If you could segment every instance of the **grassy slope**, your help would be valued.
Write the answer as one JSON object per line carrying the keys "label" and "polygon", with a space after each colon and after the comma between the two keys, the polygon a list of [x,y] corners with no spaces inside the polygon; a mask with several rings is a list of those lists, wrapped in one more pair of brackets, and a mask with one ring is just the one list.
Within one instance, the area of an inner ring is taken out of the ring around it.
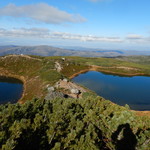
{"label": "grassy slope", "polygon": [[[69,78],[70,76],[83,70],[87,70],[91,68],[91,65],[95,65],[103,68],[103,70],[112,72],[121,73],[124,71],[126,74],[126,70],[123,68],[119,69],[115,67],[129,67],[134,69],[129,69],[127,73],[142,73],[150,75],[150,66],[146,63],[132,62],[126,61],[107,58],[93,58],[71,57],[65,57],[66,59],[64,62],[61,58],[63,57],[44,57],[30,56],[32,57],[24,56],[10,56],[6,57],[0,57],[0,75],[15,76],[18,78],[23,77],[26,87],[22,101],[26,101],[35,97],[43,97],[45,93],[46,85],[48,84],[52,85],[61,78],[65,76]],[[133,133],[135,133],[137,137],[139,146],[141,150],[146,150],[145,147],[147,148],[147,143],[148,139],[150,132],[149,133],[150,123],[148,117],[137,117],[130,111],[123,107],[113,104],[109,101],[103,100],[99,102],[98,98],[93,97],[85,92],[83,100],[64,100],[65,105],[62,105],[62,100],[46,101],[51,103],[55,106],[57,102],[59,107],[54,112],[54,118],[56,121],[56,117],[60,116],[58,119],[63,118],[64,112],[62,111],[62,118],[57,110],[67,110],[68,115],[68,108],[73,110],[70,112],[74,112],[74,107],[78,106],[81,102],[81,105],[84,109],[86,116],[83,120],[87,126],[89,123],[89,119],[94,127],[100,127],[107,141],[105,142],[109,148],[114,147],[109,139],[115,130],[116,131],[119,125],[123,125],[129,123]],[[26,118],[25,115],[29,112],[25,109],[23,116],[19,120],[15,118],[10,125],[10,128],[13,123],[20,123],[24,119],[32,120],[32,117]],[[57,60],[63,67],[61,74],[54,70],[54,65]],[[33,101],[26,103],[20,107],[19,104],[10,105],[10,107],[18,107],[22,109],[26,108],[24,105],[32,105],[29,103],[34,103],[36,108],[36,103]],[[29,111],[37,111],[37,116],[42,114],[44,109],[34,108],[36,109],[29,109]],[[25,135],[26,139],[30,139],[35,134],[28,136],[28,131],[26,135],[21,131],[21,135]],[[65,141],[64,137],[63,135],[60,141],[61,145]],[[7,109],[3,110],[1,115],[6,114]],[[18,134],[15,129],[11,136]],[[46,106],[39,102],[40,108]],[[70,134],[70,129],[66,128],[68,134]],[[43,127],[42,122],[40,127],[37,131]],[[52,135],[46,132],[48,137]],[[13,114],[10,110],[10,117]],[[16,114],[20,114],[17,109]],[[31,128],[35,125],[33,122],[33,126],[29,125]],[[7,145],[10,146],[9,139]],[[2,109],[6,106],[1,105]],[[102,119],[102,125],[99,124]],[[72,105],[73,102],[77,105]],[[85,119],[87,119],[88,123],[87,124]],[[86,134],[84,138],[88,137]],[[72,113],[70,117],[72,119]],[[8,119],[5,116],[4,119]],[[40,118],[39,120],[45,120]],[[65,118],[63,122],[66,122]],[[2,131],[1,134],[5,134]],[[75,124],[71,122],[70,124]],[[50,119],[52,118],[50,115]],[[74,122],[77,123],[77,121]]]}
{"label": "grassy slope", "polygon": [[[82,71],[83,70],[88,70],[94,65],[98,66],[95,70],[101,71],[119,74],[130,75],[143,74],[150,75],[150,66],[148,62],[149,62],[149,57],[144,58],[145,63],[141,63],[141,61],[131,62],[131,57],[129,60],[125,60],[125,62],[122,58],[121,60],[110,58],[96,58],[74,57],[69,57],[67,56],[65,61],[62,60],[62,57],[57,56],[55,57],[50,57],[28,56],[23,56],[13,55],[15,56],[10,56],[0,57],[0,75],[14,76],[18,78],[23,77],[23,78],[25,82],[25,90],[24,95],[22,101],[36,97],[43,97],[46,91],[46,85],[50,84],[51,85],[52,85],[60,79],[64,77],[68,78],[74,74],[75,74]],[[60,63],[63,68],[63,69],[59,74],[55,69],[55,63],[56,61]]]}
{"label": "grassy slope", "polygon": [[145,65],[150,65],[150,56],[130,56],[124,57],[126,56],[120,56],[122,57],[118,57],[115,59],[119,60],[131,62],[133,62]]}
{"label": "grassy slope", "polygon": [[1,71],[0,74],[2,75],[11,76],[21,79],[19,78],[23,79],[25,88],[25,91],[24,96],[22,100],[24,101],[28,99],[31,99],[35,97],[40,97],[44,96],[45,85],[48,83],[50,84],[54,84],[61,76],[55,69],[54,71],[54,62],[52,61],[46,61],[42,58],[36,58],[20,56],[8,56],[4,57],[1,57],[0,60],[0,67]]}
{"label": "grassy slope", "polygon": [[[112,58],[91,58],[75,57],[67,57],[68,61],[73,62],[76,64],[80,64],[80,68],[81,66],[88,66],[87,68],[92,65],[100,66],[99,67],[98,71],[111,72],[118,74],[130,75],[131,74],[135,75],[138,74],[143,74],[150,75],[150,65],[147,63],[141,64],[143,63],[135,62],[131,62],[127,61],[119,60]],[[66,73],[68,71],[68,67],[66,67],[64,71]],[[69,76],[71,74],[73,74],[72,70],[70,73],[65,75]],[[149,57],[146,58],[149,59]],[[85,69],[87,67],[83,68]]]}

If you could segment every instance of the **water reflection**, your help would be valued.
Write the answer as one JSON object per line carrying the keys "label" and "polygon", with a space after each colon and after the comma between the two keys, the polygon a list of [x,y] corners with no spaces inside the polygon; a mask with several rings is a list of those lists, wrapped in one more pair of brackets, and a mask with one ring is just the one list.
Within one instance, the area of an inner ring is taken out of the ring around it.
{"label": "water reflection", "polygon": [[82,74],[81,74],[73,79],[73,81],[83,85],[94,91],[99,95],[116,103],[123,106],[126,104],[130,105],[131,108],[137,110],[150,110],[150,77],[139,76],[131,77],[125,77],[114,75],[110,75],[94,71],[89,71],[89,72]]}
{"label": "water reflection", "polygon": [[21,98],[23,90],[23,83],[19,80],[13,78],[9,78],[0,76],[0,104],[3,104],[9,102],[14,103],[16,102]]}

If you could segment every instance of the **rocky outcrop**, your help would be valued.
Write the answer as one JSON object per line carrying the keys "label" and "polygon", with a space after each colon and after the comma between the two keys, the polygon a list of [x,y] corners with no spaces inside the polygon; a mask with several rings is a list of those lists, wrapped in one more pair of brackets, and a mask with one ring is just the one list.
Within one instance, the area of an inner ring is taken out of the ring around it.
{"label": "rocky outcrop", "polygon": [[49,87],[47,88],[48,92],[52,92],[56,90],[55,89],[54,87]]}
{"label": "rocky outcrop", "polygon": [[76,89],[72,89],[69,91],[73,94],[79,94],[80,92],[80,90]]}
{"label": "rocky outcrop", "polygon": [[55,62],[55,69],[59,72],[64,68],[61,66],[59,62]]}
{"label": "rocky outcrop", "polygon": [[61,57],[62,61],[65,61],[67,59],[63,57],[62,59]]}
{"label": "rocky outcrop", "polygon": [[49,100],[57,98],[66,98],[68,96],[64,94],[65,93],[54,91],[50,91],[52,92],[48,92],[48,93],[45,97],[44,99],[47,100]]}
{"label": "rocky outcrop", "polygon": [[55,88],[59,88],[57,89],[61,88],[64,89],[65,93],[66,94],[71,97],[75,98],[79,98],[82,97],[82,94],[87,91],[88,90],[86,90],[80,86],[72,82],[68,81],[68,79],[62,79],[64,80],[60,80],[55,84]]}
{"label": "rocky outcrop", "polygon": [[48,85],[47,90],[48,92],[44,99],[47,100],[49,100],[57,98],[66,98],[69,96],[67,95],[63,93],[64,92],[56,91],[55,87],[51,86],[50,88]]}

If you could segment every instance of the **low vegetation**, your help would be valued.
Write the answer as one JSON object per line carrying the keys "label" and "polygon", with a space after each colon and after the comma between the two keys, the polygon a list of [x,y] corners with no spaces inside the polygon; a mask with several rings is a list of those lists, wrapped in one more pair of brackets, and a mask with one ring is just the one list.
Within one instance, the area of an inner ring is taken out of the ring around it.
{"label": "low vegetation", "polygon": [[[150,120],[147,116],[142,117],[135,115],[134,112],[130,111],[128,106],[124,107],[119,106],[96,95],[91,92],[87,93],[84,93],[82,99],[75,99],[71,98],[67,99],[59,98],[48,100],[43,100],[46,92],[47,85],[54,85],[59,79],[68,78],[83,71],[87,71],[94,68],[95,70],[124,75],[150,75],[150,68],[148,64],[140,61],[134,61],[110,58],[94,58],[72,57],[52,57],[24,56],[12,55],[14,56],[8,56],[0,57],[0,75],[5,76],[11,76],[23,80],[25,89],[24,94],[21,100],[22,104],[17,103],[15,104],[8,104],[0,105],[0,149],[5,150],[51,150],[66,150],[75,149],[86,150],[90,149],[97,150],[95,149],[110,150],[135,150],[133,149],[142,150],[149,150],[150,144]],[[58,62],[63,69],[59,72],[55,67],[55,62]]]}
{"label": "low vegetation", "polygon": [[0,57],[0,75],[3,76],[8,76],[18,78],[24,81],[24,94],[21,100],[23,102],[27,100],[27,99],[31,99],[35,97],[43,97],[45,93],[44,94],[45,88],[46,83],[53,84],[56,82],[61,78],[61,74],[54,70],[54,61],[48,60],[50,61],[44,60],[43,57],[23,56],[15,55],[12,55],[8,56]]}
{"label": "low vegetation", "polygon": [[[149,63],[141,63],[141,61],[136,62],[126,61],[125,61],[121,59],[119,60],[115,58],[93,58],[75,57],[68,57],[68,60],[72,62],[74,62],[78,64],[83,65],[90,66],[90,67],[94,65],[99,67],[98,70],[101,71],[112,73],[114,73],[123,75],[139,75],[137,74],[146,75],[150,75],[150,67]],[[145,62],[147,62],[149,61],[149,57],[148,55],[145,59]]]}
{"label": "low vegetation", "polygon": [[98,97],[89,96],[83,99],[56,99],[44,101],[35,99],[27,102],[21,105],[17,103],[18,104],[6,104],[0,106],[0,147],[4,150],[45,150],[73,149],[77,150],[78,149],[82,150],[89,149],[97,150],[101,149],[106,150],[130,150],[128,149],[148,150],[150,146],[150,120],[145,117],[138,117],[131,112],[125,107],[121,107],[103,99],[104,98]]}
{"label": "low vegetation", "polygon": [[[90,58],[80,57],[66,56],[64,61],[61,56],[43,57],[38,56],[16,55],[10,55],[6,56],[0,57],[0,75],[3,76],[11,76],[23,80],[24,84],[24,94],[21,100],[23,102],[27,100],[28,99],[44,97],[45,93],[46,85],[51,85],[55,84],[59,79],[74,77],[72,76],[75,75],[83,71],[87,71],[91,69],[108,73],[130,76],[135,75],[150,75],[150,66],[148,62],[149,62],[149,56],[145,56],[143,61],[142,56],[135,59],[137,61],[130,61],[133,60],[129,57],[123,57],[115,59],[116,58]],[[59,73],[55,67],[55,62],[57,62],[61,65],[62,69]]]}
{"label": "low vegetation", "polygon": [[[21,102],[25,102],[27,99],[38,98],[44,97],[46,89],[46,86],[49,85],[53,86],[59,79],[68,78],[72,77],[83,71],[87,71],[91,69],[93,70],[100,71],[107,73],[109,73],[128,76],[139,75],[150,75],[150,65],[148,65],[149,57],[144,57],[145,63],[140,58],[137,58],[141,61],[137,61],[136,57],[136,62],[132,62],[130,61],[131,59],[127,57],[125,60],[122,58],[91,58],[67,56],[66,55],[63,60],[61,56],[43,57],[38,56],[16,55],[9,55],[7,56],[0,57],[0,75],[3,76],[8,76],[17,78],[23,80],[24,84],[24,94],[21,100]],[[56,69],[55,66],[56,61],[57,62],[61,65],[62,69],[59,73]]]}

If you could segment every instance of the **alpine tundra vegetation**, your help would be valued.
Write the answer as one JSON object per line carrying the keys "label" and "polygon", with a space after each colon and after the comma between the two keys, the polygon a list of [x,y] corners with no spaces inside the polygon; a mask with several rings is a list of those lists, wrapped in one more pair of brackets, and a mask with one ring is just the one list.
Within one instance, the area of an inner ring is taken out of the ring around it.
{"label": "alpine tundra vegetation", "polygon": [[21,55],[9,55],[0,57],[0,75],[3,76],[13,77],[21,80],[24,84],[24,91],[20,100],[14,104],[0,104],[0,149],[5,150],[25,150],[29,149],[33,150],[66,149],[79,149],[83,150],[88,149],[117,150],[148,150],[150,146],[150,124],[149,113],[132,111],[127,104],[125,107],[113,103],[97,95],[93,92],[86,88],[78,85],[72,82],[71,78],[78,74],[89,70],[93,70],[128,76],[141,75],[150,75],[150,67],[146,61],[149,61],[149,56],[145,57],[143,61],[138,61],[139,58],[135,57],[135,61],[130,62],[130,57],[112,58],[95,58],[73,57],[45,57]]}

